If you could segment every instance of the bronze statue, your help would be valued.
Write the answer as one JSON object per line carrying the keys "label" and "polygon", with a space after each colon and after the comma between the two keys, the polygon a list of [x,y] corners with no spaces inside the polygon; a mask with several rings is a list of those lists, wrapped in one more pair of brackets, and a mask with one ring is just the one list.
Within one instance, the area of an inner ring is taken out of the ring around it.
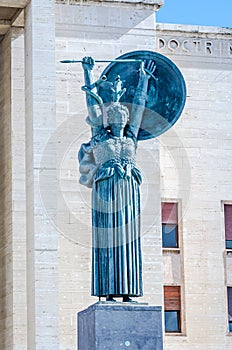
{"label": "bronze statue", "polygon": [[[122,297],[124,302],[132,302],[131,297],[138,297],[143,295],[142,276],[142,262],[140,228],[140,192],[139,187],[142,180],[141,173],[136,166],[136,154],[138,135],[145,107],[149,80],[154,74],[156,66],[154,61],[141,61],[138,76],[138,82],[132,104],[129,108],[119,101],[126,91],[127,86],[124,88],[119,76],[115,77],[114,81],[108,81],[105,75],[95,83],[92,73],[95,61],[90,56],[82,59],[85,81],[83,89],[86,93],[86,99],[88,110],[87,122],[91,127],[92,137],[89,143],[83,144],[79,152],[80,172],[80,183],[92,188],[92,296],[105,297],[107,301],[114,301],[116,297]],[[109,102],[104,103],[106,94]]]}

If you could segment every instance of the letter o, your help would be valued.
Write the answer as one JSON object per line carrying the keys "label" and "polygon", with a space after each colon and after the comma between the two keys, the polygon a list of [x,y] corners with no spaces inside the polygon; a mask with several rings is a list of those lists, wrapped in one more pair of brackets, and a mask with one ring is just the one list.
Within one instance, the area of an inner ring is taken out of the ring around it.
{"label": "letter o", "polygon": [[180,46],[179,42],[175,39],[170,39],[168,42],[168,47],[170,51],[176,51],[179,47]]}

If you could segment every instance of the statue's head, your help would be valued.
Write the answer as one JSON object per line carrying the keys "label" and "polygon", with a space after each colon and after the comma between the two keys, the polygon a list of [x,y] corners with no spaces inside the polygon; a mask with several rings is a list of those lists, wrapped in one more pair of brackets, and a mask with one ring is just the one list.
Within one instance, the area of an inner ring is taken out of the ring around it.
{"label": "statue's head", "polygon": [[107,122],[109,126],[113,126],[111,125],[122,127],[124,128],[129,120],[129,111],[127,107],[118,102],[117,102],[110,104],[110,105],[107,109]]}

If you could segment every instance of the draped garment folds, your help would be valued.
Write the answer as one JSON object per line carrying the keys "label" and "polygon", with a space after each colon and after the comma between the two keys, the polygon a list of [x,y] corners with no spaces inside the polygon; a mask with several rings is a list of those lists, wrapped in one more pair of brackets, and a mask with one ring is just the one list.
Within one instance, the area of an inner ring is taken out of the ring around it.
{"label": "draped garment folds", "polygon": [[82,145],[79,152],[80,170],[81,175],[80,183],[92,188],[92,292],[91,294],[95,296],[106,296],[108,295],[119,296],[127,295],[132,296],[140,296],[143,294],[142,287],[142,265],[140,231],[140,195],[139,186],[142,180],[140,171],[136,168],[135,160],[137,141],[129,127],[123,138],[118,138],[113,136],[104,128],[100,134],[93,137],[89,143]]}

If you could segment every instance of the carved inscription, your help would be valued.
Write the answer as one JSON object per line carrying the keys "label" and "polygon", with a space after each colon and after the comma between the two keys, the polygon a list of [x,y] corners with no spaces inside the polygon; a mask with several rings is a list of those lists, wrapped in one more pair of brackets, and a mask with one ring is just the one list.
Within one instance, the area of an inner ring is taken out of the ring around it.
{"label": "carved inscription", "polygon": [[178,38],[162,36],[158,38],[158,46],[157,48],[159,52],[171,53],[184,55],[204,56],[221,57],[232,58],[232,41],[228,40],[223,40],[217,39],[211,40],[199,38]]}

